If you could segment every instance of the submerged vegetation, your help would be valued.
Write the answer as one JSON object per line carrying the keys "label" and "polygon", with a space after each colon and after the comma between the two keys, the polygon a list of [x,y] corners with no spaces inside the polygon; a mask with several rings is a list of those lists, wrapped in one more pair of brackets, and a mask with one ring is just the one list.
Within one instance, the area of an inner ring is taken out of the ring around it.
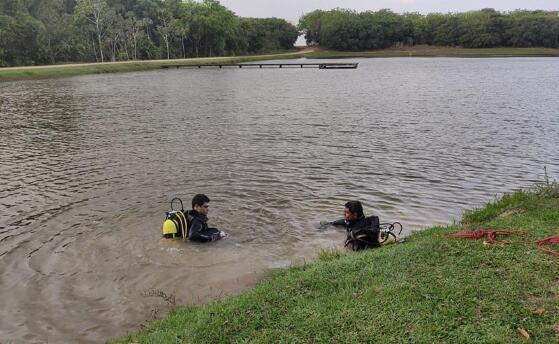
{"label": "submerged vegetation", "polygon": [[[476,210],[466,213],[461,223],[446,227],[437,227],[414,233],[404,243],[356,253],[332,250],[321,253],[317,262],[289,268],[274,273],[256,287],[239,296],[223,299],[209,305],[185,307],[177,310],[138,333],[116,342],[160,343],[277,342],[320,342],[345,343],[368,342],[391,343],[524,343],[528,337],[534,342],[550,343],[559,341],[559,258],[539,250],[534,241],[559,234],[559,199],[555,193],[541,192],[537,190],[557,190],[559,186],[553,181],[533,191],[517,191]],[[506,229],[526,232],[526,237],[503,237],[512,241],[484,245],[482,240],[450,238],[445,236],[450,233],[473,231],[478,229]]]}

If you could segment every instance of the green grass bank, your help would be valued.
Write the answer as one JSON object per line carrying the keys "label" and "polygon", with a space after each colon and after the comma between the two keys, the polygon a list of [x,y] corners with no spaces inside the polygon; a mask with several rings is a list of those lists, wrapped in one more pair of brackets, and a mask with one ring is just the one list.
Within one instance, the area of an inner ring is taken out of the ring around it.
{"label": "green grass bank", "polygon": [[351,52],[324,50],[319,50],[304,55],[309,58],[341,58],[364,57],[370,58],[379,57],[459,57],[463,58],[474,57],[478,58],[481,57],[555,57],[559,56],[559,49],[543,48],[490,48],[476,49],[462,48],[442,47],[418,45],[419,46],[367,51]]}
{"label": "green grass bank", "polygon": [[199,58],[160,60],[135,61],[77,64],[20,67],[0,68],[0,81],[47,78],[58,77],[65,77],[88,74],[112,73],[138,71],[159,69],[166,65],[184,65],[205,64],[236,63],[277,59],[291,59],[301,57],[301,53],[295,52],[248,56],[226,57]]}
{"label": "green grass bank", "polygon": [[559,234],[559,186],[555,183],[530,192],[520,191],[506,195],[480,209],[466,213],[461,223],[445,227],[436,227],[413,233],[404,243],[361,252],[323,251],[316,262],[284,269],[274,273],[253,288],[238,296],[226,298],[207,305],[189,306],[173,311],[165,318],[129,337],[118,339],[115,343],[398,343],[559,343],[559,257],[539,251],[535,243],[483,244],[483,240],[447,238],[445,234],[480,229],[505,229],[526,231],[530,240],[537,240]]}
{"label": "green grass bank", "polygon": [[475,49],[423,46],[410,47],[368,51],[352,52],[334,51],[311,48],[293,52],[249,56],[227,57],[199,58],[117,62],[37,66],[0,68],[0,82],[4,81],[62,77],[90,74],[126,72],[159,69],[164,65],[175,64],[187,65],[213,63],[236,63],[277,59],[290,59],[302,57],[317,59],[367,57],[365,58],[384,57],[509,57],[559,57],[559,49],[539,48],[497,48]]}

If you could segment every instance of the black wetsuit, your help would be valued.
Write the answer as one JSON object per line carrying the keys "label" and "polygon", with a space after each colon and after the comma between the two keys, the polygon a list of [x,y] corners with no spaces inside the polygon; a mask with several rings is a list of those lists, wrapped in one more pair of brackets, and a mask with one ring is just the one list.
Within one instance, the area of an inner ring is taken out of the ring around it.
{"label": "black wetsuit", "polygon": [[332,225],[337,226],[345,226],[347,234],[345,242],[345,247],[349,246],[353,251],[369,248],[379,247],[378,237],[380,229],[379,228],[379,218],[376,216],[370,216],[366,217],[365,216],[353,221],[345,221],[344,219],[332,222]]}
{"label": "black wetsuit", "polygon": [[187,211],[187,219],[189,227],[188,235],[188,239],[192,241],[204,242],[213,241],[221,239],[220,231],[215,228],[208,228],[207,222],[208,220],[207,216],[200,214],[194,210]]}

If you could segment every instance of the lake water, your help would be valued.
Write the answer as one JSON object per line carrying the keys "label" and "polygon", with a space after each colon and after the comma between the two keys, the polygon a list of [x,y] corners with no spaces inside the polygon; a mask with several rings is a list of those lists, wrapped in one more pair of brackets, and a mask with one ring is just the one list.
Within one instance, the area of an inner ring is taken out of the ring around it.
{"label": "lake water", "polygon": [[[378,214],[383,222],[401,221],[406,233],[436,224],[447,224],[459,220],[464,210],[482,205],[503,193],[544,180],[544,165],[552,179],[559,177],[559,58],[454,59],[439,58],[352,59],[360,64],[357,70],[284,69],[183,69],[0,83],[0,339],[27,342],[100,341],[133,331],[153,318],[161,317],[173,306],[164,295],[174,296],[177,304],[206,302],[221,296],[237,293],[255,282],[271,269],[309,261],[323,248],[340,248],[345,234],[337,229],[318,230],[319,221],[340,219],[346,200],[360,199],[367,214]],[[205,193],[211,197],[210,224],[228,232],[228,239],[205,245],[161,239],[160,228],[171,197],[181,197],[188,208],[193,194]]]}

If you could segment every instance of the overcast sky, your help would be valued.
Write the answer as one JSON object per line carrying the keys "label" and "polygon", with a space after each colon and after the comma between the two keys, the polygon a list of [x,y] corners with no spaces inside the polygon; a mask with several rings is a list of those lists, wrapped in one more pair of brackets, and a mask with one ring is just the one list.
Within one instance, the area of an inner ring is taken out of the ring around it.
{"label": "overcast sky", "polygon": [[485,8],[494,8],[500,11],[508,11],[518,9],[532,9],[559,10],[559,0],[484,0],[396,0],[310,0],[220,0],[220,3],[242,17],[276,17],[286,19],[296,24],[302,14],[318,9],[329,10],[337,7],[353,9],[358,11],[373,10],[388,8],[398,13],[407,12],[418,12],[422,13],[437,12],[460,12]]}

